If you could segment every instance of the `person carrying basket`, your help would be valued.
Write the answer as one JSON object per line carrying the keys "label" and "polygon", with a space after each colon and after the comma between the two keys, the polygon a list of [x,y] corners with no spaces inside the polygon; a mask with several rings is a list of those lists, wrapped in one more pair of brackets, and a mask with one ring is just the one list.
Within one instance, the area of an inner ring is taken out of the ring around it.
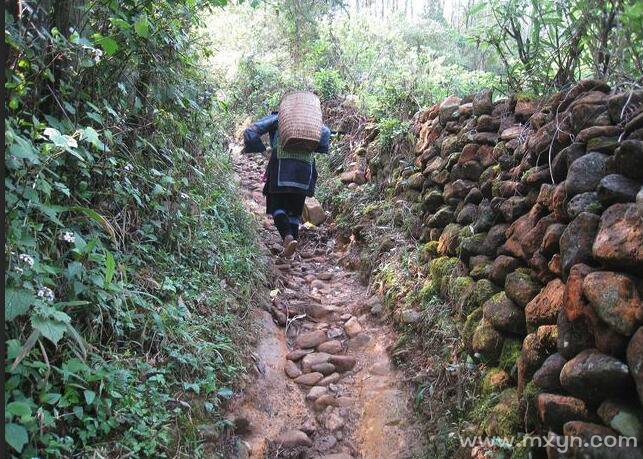
{"label": "person carrying basket", "polygon": [[331,130],[323,124],[320,101],[315,94],[308,92],[292,92],[282,98],[278,112],[274,112],[257,121],[244,131],[244,153],[259,153],[267,150],[261,138],[265,133],[269,134],[271,152],[265,175],[266,179],[263,192],[266,197],[266,213],[272,215],[274,223],[283,241],[283,256],[290,258],[297,248],[299,225],[306,197],[313,197],[318,174],[315,165],[314,153],[328,153],[329,149]]}

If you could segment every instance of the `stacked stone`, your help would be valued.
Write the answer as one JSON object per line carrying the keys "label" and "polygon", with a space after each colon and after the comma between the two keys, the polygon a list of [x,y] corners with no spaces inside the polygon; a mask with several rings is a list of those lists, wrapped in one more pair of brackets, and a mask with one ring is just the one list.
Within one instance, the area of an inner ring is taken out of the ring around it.
{"label": "stacked stone", "polygon": [[[414,170],[407,170],[396,189],[408,199],[420,201],[423,207],[423,241],[429,264],[431,290],[450,299],[462,321],[462,332],[467,350],[488,368],[482,387],[486,394],[501,393],[482,428],[487,435],[509,436],[518,431],[576,435],[632,435],[643,441],[640,419],[643,396],[643,310],[641,303],[643,255],[643,90],[614,93],[604,82],[587,80],[541,104],[515,97],[493,103],[491,91],[483,91],[470,98],[450,97],[418,115],[415,129],[418,134]],[[619,453],[617,448],[605,452],[606,456]]]}

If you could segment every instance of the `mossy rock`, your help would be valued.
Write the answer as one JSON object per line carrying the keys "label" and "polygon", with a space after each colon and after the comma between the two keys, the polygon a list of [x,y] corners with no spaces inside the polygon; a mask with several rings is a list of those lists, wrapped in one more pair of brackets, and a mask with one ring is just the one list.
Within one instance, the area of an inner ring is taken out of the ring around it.
{"label": "mossy rock", "polygon": [[422,287],[419,292],[419,299],[424,302],[429,300],[433,297],[439,295],[439,288],[433,279],[429,279],[424,282]]}
{"label": "mossy rock", "polygon": [[423,245],[420,254],[420,261],[427,262],[432,259],[438,255],[437,249],[438,245],[438,241],[429,241]]}
{"label": "mossy rock", "polygon": [[525,307],[540,291],[543,287],[541,283],[533,279],[531,275],[531,270],[520,268],[515,271],[507,275],[505,282],[505,291],[508,297],[515,302],[518,306]]}
{"label": "mossy rock", "polygon": [[440,257],[433,260],[430,265],[430,272],[432,280],[438,284],[443,277],[451,272],[455,268],[459,261],[458,258],[452,257]]}
{"label": "mossy rock", "polygon": [[497,363],[503,347],[503,342],[504,340],[502,334],[496,330],[490,322],[483,318],[475,328],[472,340],[472,349],[474,352],[476,357],[488,364],[493,365]]}
{"label": "mossy rock", "polygon": [[508,297],[504,291],[502,291],[494,295],[483,304],[484,315],[498,330],[516,335],[521,335],[525,333],[526,329],[525,313],[523,309],[518,306]]}
{"label": "mossy rock", "polygon": [[618,137],[599,136],[589,139],[587,142],[587,151],[612,152],[618,147],[619,143]]}
{"label": "mossy rock", "polygon": [[483,394],[487,395],[493,393],[498,393],[502,391],[508,387],[511,383],[511,379],[508,373],[504,370],[500,368],[490,368],[485,374],[483,378],[481,388]]}
{"label": "mossy rock", "polygon": [[457,301],[461,299],[462,295],[466,292],[475,284],[474,280],[470,277],[466,276],[458,276],[450,279],[449,290],[449,297],[453,300]]}
{"label": "mossy rock", "polygon": [[[457,253],[460,256],[469,256],[474,255],[480,253],[480,250],[486,238],[487,233],[480,233],[466,237],[461,237],[460,242],[458,246]],[[466,229],[470,229],[467,225]]]}
{"label": "mossy rock", "polygon": [[433,213],[437,211],[444,203],[443,195],[440,191],[436,190],[432,190],[424,195],[424,199],[423,203],[424,207],[428,212]]}
{"label": "mossy rock", "polygon": [[438,250],[439,254],[444,255],[455,255],[457,251],[460,240],[459,234],[461,230],[461,226],[455,223],[451,223],[445,227],[440,236],[439,241]]}
{"label": "mossy rock", "polygon": [[505,390],[500,394],[499,401],[490,411],[484,422],[484,427],[485,433],[489,436],[503,437],[507,438],[516,434],[520,428],[521,425],[519,413],[519,400],[517,392],[515,388],[510,388]]}
{"label": "mossy rock", "polygon": [[[470,272],[470,276],[477,281],[484,280],[488,277],[489,272],[491,268],[491,263],[480,264],[475,266]],[[478,298],[475,300],[479,302]]]}
{"label": "mossy rock", "polygon": [[475,306],[475,297],[473,293],[475,282],[471,277],[468,276],[450,277],[448,288],[449,299],[458,306],[463,314],[468,314]]}
{"label": "mossy rock", "polygon": [[459,230],[458,235],[460,239],[465,238],[472,237],[474,234],[473,230],[470,225],[465,225],[467,226],[464,226]]}
{"label": "mossy rock", "polygon": [[502,181],[498,179],[496,179],[492,181],[491,192],[492,190],[492,196],[495,197],[500,197],[501,195],[501,189]]}
{"label": "mossy rock", "polygon": [[[497,403],[499,399],[499,394],[491,393],[477,398],[476,402],[468,413],[467,419],[476,424],[477,425],[481,425],[488,416],[491,410]],[[484,433],[481,429],[480,434]]]}
{"label": "mossy rock", "polygon": [[472,345],[472,341],[474,332],[476,328],[481,320],[483,315],[481,307],[478,307],[468,315],[461,329],[460,333],[466,349],[469,353],[473,354]]}
{"label": "mossy rock", "polygon": [[493,150],[493,157],[498,159],[501,155],[509,152],[505,142],[498,142],[495,146]]}
{"label": "mossy rock", "polygon": [[516,363],[521,354],[522,344],[522,340],[514,338],[506,338],[504,341],[499,359],[498,367],[510,373],[511,373],[512,369]]}
{"label": "mossy rock", "polygon": [[478,306],[482,306],[485,302],[493,296],[501,291],[500,287],[499,287],[488,279],[481,279],[476,282],[476,286],[474,290],[475,299]]}
{"label": "mossy rock", "polygon": [[539,172],[542,169],[538,166],[534,166],[525,171],[522,176],[522,181],[527,180],[528,177]]}

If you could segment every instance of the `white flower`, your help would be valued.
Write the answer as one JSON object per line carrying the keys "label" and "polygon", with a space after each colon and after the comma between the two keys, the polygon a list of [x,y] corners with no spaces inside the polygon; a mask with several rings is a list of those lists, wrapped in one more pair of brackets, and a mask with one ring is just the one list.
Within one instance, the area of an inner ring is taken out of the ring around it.
{"label": "white flower", "polygon": [[132,164],[128,163],[124,166],[124,170],[128,172],[133,170],[133,168]]}
{"label": "white flower", "polygon": [[20,274],[22,274],[24,271],[21,267],[17,266],[13,269],[16,269],[14,270]]}
{"label": "white flower", "polygon": [[189,197],[189,195],[185,193],[181,192],[180,195],[181,198],[184,199],[188,199]]}
{"label": "white flower", "polygon": [[55,297],[54,293],[50,288],[42,286],[39,290],[38,289],[37,296],[44,299],[49,302],[53,302]]}
{"label": "white flower", "polygon": [[65,231],[61,236],[60,239],[66,242],[70,243],[74,243],[75,241],[75,237],[74,233],[69,231]]}
{"label": "white flower", "polygon": [[20,254],[19,256],[19,260],[27,264],[31,267],[34,265],[34,258],[29,255],[25,254]]}

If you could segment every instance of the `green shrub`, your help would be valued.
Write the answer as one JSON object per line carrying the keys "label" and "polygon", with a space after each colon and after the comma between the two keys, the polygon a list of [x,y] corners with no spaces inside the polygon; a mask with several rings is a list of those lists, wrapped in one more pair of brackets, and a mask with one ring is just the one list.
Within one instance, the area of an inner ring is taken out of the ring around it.
{"label": "green shrub", "polygon": [[[120,456],[174,456],[181,452],[194,458],[199,448],[195,425],[204,420],[222,429],[221,406],[232,394],[246,371],[242,350],[251,335],[248,322],[243,320],[255,284],[262,278],[251,221],[239,204],[222,133],[228,116],[211,96],[218,88],[197,65],[200,48],[194,44],[192,29],[205,2],[147,2],[122,1],[111,5],[89,4],[83,31],[66,34],[69,27],[50,30],[36,22],[8,22],[6,33],[11,58],[6,69],[10,102],[6,122],[6,289],[5,330],[7,353],[5,362],[6,438],[12,454],[23,457]],[[54,20],[53,10],[41,12],[47,20]]]}

